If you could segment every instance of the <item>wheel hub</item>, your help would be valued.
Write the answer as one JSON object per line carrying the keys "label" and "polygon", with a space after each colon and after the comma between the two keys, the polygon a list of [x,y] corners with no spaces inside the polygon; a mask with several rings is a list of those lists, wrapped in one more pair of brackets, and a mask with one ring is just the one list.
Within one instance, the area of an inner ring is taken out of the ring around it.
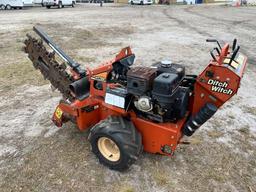
{"label": "wheel hub", "polygon": [[114,141],[109,138],[105,137],[100,137],[102,138],[99,138],[97,143],[98,147],[99,150],[102,155],[108,160],[114,162],[118,161],[120,158],[120,150],[119,148]]}

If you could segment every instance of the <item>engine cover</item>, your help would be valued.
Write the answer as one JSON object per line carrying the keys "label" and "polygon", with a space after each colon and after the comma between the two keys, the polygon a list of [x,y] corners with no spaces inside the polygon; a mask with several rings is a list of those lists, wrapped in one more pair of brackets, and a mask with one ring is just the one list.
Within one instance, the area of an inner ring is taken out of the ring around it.
{"label": "engine cover", "polygon": [[180,87],[180,78],[178,74],[172,73],[162,73],[156,78],[155,79],[153,85],[152,96],[155,102],[160,106],[161,110],[160,114],[164,115],[163,116],[164,121],[175,121],[183,117],[186,113],[188,104],[189,94],[189,89],[184,87]]}
{"label": "engine cover", "polygon": [[[152,90],[153,96],[157,99],[159,99],[160,96],[162,100],[163,99],[169,100],[174,90],[175,89],[176,89],[180,81],[179,82],[179,78],[177,74],[169,73],[163,73],[158,76],[158,77],[154,79],[153,86],[153,92]],[[167,100],[166,102],[168,102]]]}

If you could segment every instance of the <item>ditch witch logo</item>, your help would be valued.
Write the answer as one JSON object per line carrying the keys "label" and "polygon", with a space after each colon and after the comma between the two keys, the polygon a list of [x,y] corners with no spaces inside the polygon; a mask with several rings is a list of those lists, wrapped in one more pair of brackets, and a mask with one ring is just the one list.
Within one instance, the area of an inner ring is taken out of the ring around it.
{"label": "ditch witch logo", "polygon": [[233,93],[233,90],[231,89],[226,88],[228,87],[228,83],[226,82],[222,82],[217,80],[209,79],[207,83],[207,84],[211,85],[211,91],[212,91],[225,94],[230,95]]}

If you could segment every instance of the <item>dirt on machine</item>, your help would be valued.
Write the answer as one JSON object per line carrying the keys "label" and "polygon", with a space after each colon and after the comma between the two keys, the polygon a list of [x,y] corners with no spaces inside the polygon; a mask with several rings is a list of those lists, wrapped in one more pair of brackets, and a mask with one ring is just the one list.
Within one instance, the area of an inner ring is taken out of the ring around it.
{"label": "dirt on machine", "polygon": [[139,157],[143,151],[151,153],[172,156],[177,147],[181,143],[183,136],[192,136],[194,132],[213,116],[222,105],[237,93],[246,65],[247,57],[239,51],[240,47],[235,38],[231,47],[227,42],[222,46],[216,39],[207,39],[208,42],[216,43],[217,46],[210,51],[211,59],[204,69],[199,75],[187,74],[184,66],[167,60],[154,63],[149,67],[133,67],[135,56],[130,47],[123,48],[113,59],[106,62],[93,69],[84,68],[63,52],[42,29],[40,26],[35,26],[34,30],[42,39],[37,39],[27,34],[24,49],[36,69],[40,70],[45,79],[49,80],[52,86],[60,91],[63,97],[53,114],[52,121],[59,127],[71,120],[81,131],[90,130],[88,139],[94,153],[102,164],[112,169],[122,171],[128,169]]}

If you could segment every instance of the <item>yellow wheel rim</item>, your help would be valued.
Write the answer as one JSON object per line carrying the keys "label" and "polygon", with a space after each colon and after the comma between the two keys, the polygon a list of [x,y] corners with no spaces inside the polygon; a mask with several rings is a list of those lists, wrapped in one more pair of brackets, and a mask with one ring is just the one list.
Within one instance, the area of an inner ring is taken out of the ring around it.
{"label": "yellow wheel rim", "polygon": [[118,161],[120,158],[120,150],[119,148],[114,141],[109,138],[105,137],[100,137],[102,138],[99,138],[97,143],[98,147],[99,150],[102,155],[108,160],[114,162]]}

